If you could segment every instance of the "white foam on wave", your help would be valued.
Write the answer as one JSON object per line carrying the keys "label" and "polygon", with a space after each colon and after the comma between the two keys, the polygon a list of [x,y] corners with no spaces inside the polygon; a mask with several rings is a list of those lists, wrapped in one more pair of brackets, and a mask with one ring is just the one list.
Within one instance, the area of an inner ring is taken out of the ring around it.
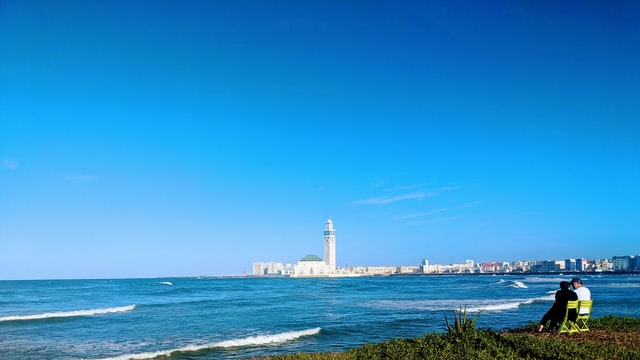
{"label": "white foam on wave", "polygon": [[564,281],[568,281],[571,279],[568,277],[553,277],[533,276],[528,276],[524,279],[528,282],[543,283],[552,283],[559,284],[559,282]]}
{"label": "white foam on wave", "polygon": [[527,305],[531,304],[536,301],[554,301],[554,294],[550,294],[550,295],[533,298],[525,299],[511,299],[507,301],[497,300],[485,300],[467,307],[467,311],[471,312],[486,311],[493,311],[514,310],[518,308],[523,305]]}
{"label": "white foam on wave", "polygon": [[528,288],[523,282],[516,280],[515,281],[511,281],[508,286],[510,287],[519,288]]}
{"label": "white foam on wave", "polygon": [[115,357],[102,359],[103,360],[111,360],[152,359],[161,356],[170,356],[174,353],[195,352],[207,349],[240,347],[266,345],[277,344],[298,339],[302,337],[316,335],[322,330],[319,327],[305,330],[286,332],[277,334],[261,335],[210,343],[199,345],[191,345],[176,349],[162,351],[123,355]]}
{"label": "white foam on wave", "polygon": [[547,296],[541,297],[536,300],[554,301],[555,299],[555,291],[551,291],[553,292],[549,292]]}
{"label": "white foam on wave", "polygon": [[162,281],[164,282],[160,282],[160,284],[172,286],[173,284],[171,282],[167,281]]}
{"label": "white foam on wave", "polygon": [[505,287],[523,288],[527,288],[529,287],[522,282],[523,281],[515,280],[506,281],[503,279],[498,279],[500,280],[493,281],[489,284],[499,285],[498,284]]}
{"label": "white foam on wave", "polygon": [[503,302],[505,301],[484,301],[479,304],[472,306],[468,306],[467,309],[468,312],[487,312],[509,310],[513,310],[517,309],[522,305],[527,305],[532,303],[537,300],[541,300],[543,298],[536,298],[534,299],[515,299],[511,301]]}
{"label": "white foam on wave", "polygon": [[536,301],[543,301],[554,300],[554,294],[541,297],[530,298],[500,299],[461,299],[439,300],[385,300],[368,302],[365,306],[392,310],[397,311],[446,311],[465,309],[469,312],[488,311],[492,312],[496,311],[511,310],[517,309],[521,306],[530,304]]}
{"label": "white foam on wave", "polygon": [[0,321],[11,321],[34,320],[53,318],[78,317],[79,316],[90,316],[131,311],[137,306],[135,305],[126,306],[100,309],[82,310],[68,311],[44,313],[38,314],[28,315],[24,315],[8,316],[0,317]]}
{"label": "white foam on wave", "polygon": [[610,283],[602,285],[599,286],[601,287],[614,288],[626,288],[624,289],[633,288],[640,288],[640,283],[634,283],[628,282],[630,283]]}
{"label": "white foam on wave", "polygon": [[469,312],[477,312],[496,311],[511,310],[518,309],[520,305],[529,304],[533,302],[533,300],[526,300],[522,301],[518,301],[503,303],[495,302],[497,303],[479,305],[475,307],[468,307],[467,310]]}

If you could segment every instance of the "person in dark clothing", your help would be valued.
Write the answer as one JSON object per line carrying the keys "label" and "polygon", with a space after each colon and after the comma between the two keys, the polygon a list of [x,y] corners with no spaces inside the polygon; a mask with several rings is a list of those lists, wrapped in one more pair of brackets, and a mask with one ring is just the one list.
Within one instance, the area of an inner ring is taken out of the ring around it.
{"label": "person in dark clothing", "polygon": [[[556,291],[555,296],[555,301],[551,308],[545,313],[539,324],[538,332],[542,331],[547,322],[551,322],[550,328],[553,329],[557,328],[559,322],[563,320],[566,312],[567,302],[571,300],[578,300],[578,296],[574,291],[570,290],[570,283],[566,281],[560,281],[560,290]],[[573,317],[574,321],[578,314],[570,314],[569,320]]]}

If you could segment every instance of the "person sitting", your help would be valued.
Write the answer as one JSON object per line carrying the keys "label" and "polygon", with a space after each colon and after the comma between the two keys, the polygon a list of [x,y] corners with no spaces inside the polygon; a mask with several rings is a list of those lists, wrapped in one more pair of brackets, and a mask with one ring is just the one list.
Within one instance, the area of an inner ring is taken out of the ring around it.
{"label": "person sitting", "polygon": [[[582,280],[578,278],[573,278],[571,281],[574,291],[577,295],[578,296],[578,300],[591,300],[591,294],[589,289],[582,284]],[[586,308],[581,308],[580,310],[580,314],[585,314],[589,312],[590,311]]]}
{"label": "person sitting", "polygon": [[[560,290],[556,291],[555,296],[555,301],[551,308],[544,314],[539,324],[538,332],[542,332],[547,322],[551,322],[550,329],[554,330],[558,327],[558,323],[562,321],[566,312],[567,302],[571,300],[578,300],[578,297],[576,293],[570,289],[570,284],[566,281],[560,281]],[[570,316],[569,320],[574,321],[577,315],[574,311]]]}

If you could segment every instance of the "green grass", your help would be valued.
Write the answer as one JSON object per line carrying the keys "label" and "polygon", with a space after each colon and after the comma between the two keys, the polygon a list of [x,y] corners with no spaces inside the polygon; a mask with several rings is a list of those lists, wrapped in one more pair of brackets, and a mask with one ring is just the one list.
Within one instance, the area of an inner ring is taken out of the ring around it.
{"label": "green grass", "polygon": [[[445,333],[433,333],[411,339],[394,339],[375,344],[368,344],[340,353],[321,353],[284,355],[273,357],[272,360],[365,360],[392,359],[457,360],[461,359],[512,360],[530,359],[545,360],[605,359],[610,360],[621,359],[640,359],[640,353],[614,344],[585,342],[572,340],[570,336],[532,336],[533,330],[538,326],[534,323],[522,328],[501,332],[490,330],[476,329],[475,325],[478,315],[471,319],[467,318],[466,310],[456,311],[453,325],[445,318],[449,331]],[[606,316],[604,317],[591,319],[589,323],[591,330],[619,331],[628,333],[633,332],[640,332],[640,318]]]}
{"label": "green grass", "polygon": [[589,325],[590,329],[608,330],[615,331],[621,331],[625,332],[636,331],[640,331],[640,318],[628,317],[620,317],[609,315],[604,317],[598,318],[594,318],[589,320]]}
{"label": "green grass", "polygon": [[[630,317],[620,317],[612,315],[608,315],[600,318],[590,318],[588,323],[589,329],[594,330],[616,331],[623,332],[640,331],[640,318]],[[521,328],[510,330],[509,333],[527,333],[534,332],[538,327],[538,322],[532,322],[528,325]]]}

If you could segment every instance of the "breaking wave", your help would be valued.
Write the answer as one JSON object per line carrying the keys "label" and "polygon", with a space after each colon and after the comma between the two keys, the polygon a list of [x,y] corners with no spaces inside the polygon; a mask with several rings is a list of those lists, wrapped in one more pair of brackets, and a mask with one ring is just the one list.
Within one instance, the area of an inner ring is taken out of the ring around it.
{"label": "breaking wave", "polygon": [[528,282],[543,283],[553,283],[557,284],[561,281],[568,281],[571,279],[569,276],[565,277],[553,277],[533,276],[528,276],[524,279]]}
{"label": "breaking wave", "polygon": [[516,280],[514,281],[510,281],[508,285],[506,286],[517,288],[528,288],[523,282]]}
{"label": "breaking wave", "polygon": [[531,304],[536,301],[542,301],[549,300],[549,297],[537,297],[539,298],[525,299],[517,299],[510,301],[505,302],[501,301],[484,301],[478,304],[476,304],[467,307],[467,311],[471,312],[488,311],[493,311],[514,310],[518,308],[523,305],[527,305]]}
{"label": "breaking wave", "polygon": [[0,322],[7,321],[42,320],[40,319],[59,318],[86,316],[90,316],[131,311],[137,306],[135,305],[100,309],[82,310],[68,311],[44,313],[39,314],[8,316],[0,317]]}
{"label": "breaking wave", "polygon": [[529,287],[522,282],[523,281],[515,280],[505,281],[504,279],[500,279],[495,281],[490,282],[490,284],[499,284],[506,287],[521,288],[525,289]]}
{"label": "breaking wave", "polygon": [[493,312],[518,309],[521,305],[528,305],[538,301],[549,301],[554,299],[553,294],[541,297],[517,299],[489,299],[485,300],[471,299],[432,300],[418,300],[394,301],[386,300],[370,302],[364,306],[370,307],[387,309],[397,311],[443,311],[458,310],[466,307],[468,312],[476,312],[480,311],[487,312]]}
{"label": "breaking wave", "polygon": [[168,357],[175,353],[196,352],[208,349],[241,347],[277,344],[298,339],[302,337],[316,335],[322,330],[319,327],[300,331],[295,331],[266,335],[260,335],[243,338],[210,343],[199,345],[193,345],[171,350],[122,355],[120,356],[102,359],[103,360],[119,360],[142,359],[151,359],[162,356]]}

